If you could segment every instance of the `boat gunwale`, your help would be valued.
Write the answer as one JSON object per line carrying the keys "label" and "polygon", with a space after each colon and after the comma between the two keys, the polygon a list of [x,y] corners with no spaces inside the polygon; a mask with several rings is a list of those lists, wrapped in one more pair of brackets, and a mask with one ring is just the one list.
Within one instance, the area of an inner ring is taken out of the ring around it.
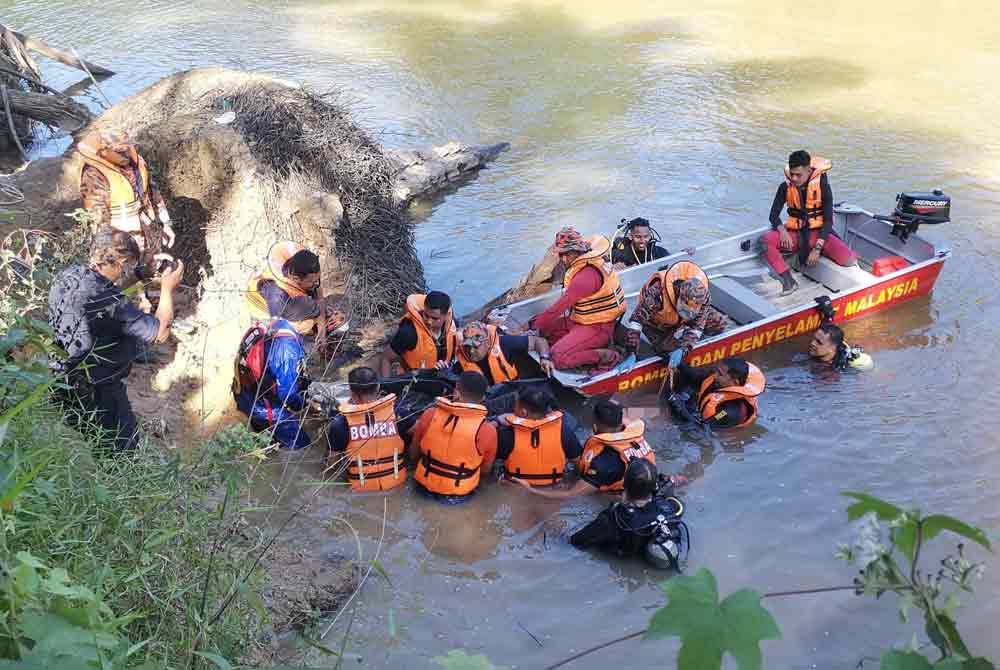
{"label": "boat gunwale", "polygon": [[[816,305],[805,302],[796,306],[761,319],[747,323],[709,338],[699,341],[689,354],[694,354],[700,350],[708,349],[724,340],[765,327],[770,324],[815,310]],[[919,272],[935,264],[943,264],[950,255],[950,251],[942,248],[934,257],[881,276],[872,275],[872,280],[858,285],[850,290],[836,294],[835,300],[846,299],[853,295],[863,292],[877,285],[891,282]],[[582,381],[556,379],[560,385],[585,394],[587,388],[627,375],[633,375],[641,369],[663,363],[662,356],[649,356],[638,361],[626,372],[616,373],[612,370],[595,376],[584,377]],[[839,320],[846,321],[867,316],[863,313]]]}

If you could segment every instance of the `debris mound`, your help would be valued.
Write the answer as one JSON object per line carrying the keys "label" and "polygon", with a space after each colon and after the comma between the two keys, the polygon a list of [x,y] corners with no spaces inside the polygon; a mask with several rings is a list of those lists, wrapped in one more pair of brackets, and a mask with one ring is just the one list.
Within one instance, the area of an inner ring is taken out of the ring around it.
{"label": "debris mound", "polygon": [[404,210],[393,198],[393,166],[384,151],[355,122],[336,92],[319,93],[305,88],[278,87],[261,83],[251,83],[232,91],[209,94],[202,100],[214,114],[232,113],[232,126],[242,137],[275,189],[292,182],[305,181],[322,190],[337,194],[343,206],[343,217],[335,232],[337,257],[350,263],[346,291],[352,314],[362,322],[393,316],[408,294],[424,288],[422,268],[416,256],[411,224]]}

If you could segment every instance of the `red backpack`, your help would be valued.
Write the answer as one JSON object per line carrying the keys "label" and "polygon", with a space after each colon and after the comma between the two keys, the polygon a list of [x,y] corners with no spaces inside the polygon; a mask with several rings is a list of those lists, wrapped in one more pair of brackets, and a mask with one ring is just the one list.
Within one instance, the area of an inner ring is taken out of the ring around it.
{"label": "red backpack", "polygon": [[266,395],[271,389],[257,389],[260,383],[264,377],[267,365],[267,345],[275,337],[292,337],[292,335],[281,330],[273,331],[264,325],[256,322],[243,334],[235,361],[232,390],[234,397],[239,395],[246,389],[251,389],[260,396]]}

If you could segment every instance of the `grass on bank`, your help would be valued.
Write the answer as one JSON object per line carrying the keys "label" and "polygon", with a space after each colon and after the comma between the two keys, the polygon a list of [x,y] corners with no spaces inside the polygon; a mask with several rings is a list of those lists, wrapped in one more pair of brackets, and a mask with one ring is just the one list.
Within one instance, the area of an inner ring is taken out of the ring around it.
{"label": "grass on bank", "polygon": [[0,514],[0,668],[177,668],[222,667],[247,653],[268,618],[257,588],[262,576],[256,562],[263,545],[261,531],[245,523],[242,513],[249,471],[267,439],[235,426],[220,432],[199,449],[169,452],[146,442],[133,458],[101,456],[94,440],[69,427],[52,395],[62,382],[49,371],[48,355],[58,355],[43,316],[50,282],[60,267],[78,260],[89,246],[89,226],[80,225],[57,241],[30,231],[9,236],[0,249]]}

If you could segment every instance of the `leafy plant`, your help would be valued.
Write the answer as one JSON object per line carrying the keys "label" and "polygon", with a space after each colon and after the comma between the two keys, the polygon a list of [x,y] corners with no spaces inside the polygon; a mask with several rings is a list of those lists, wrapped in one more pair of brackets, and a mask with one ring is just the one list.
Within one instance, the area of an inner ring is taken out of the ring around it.
{"label": "leafy plant", "polygon": [[780,638],[779,626],[761,603],[762,599],[848,590],[878,598],[890,591],[900,597],[899,614],[905,623],[912,609],[921,613],[929,644],[937,649],[940,657],[932,661],[922,653],[916,639],[909,649],[889,649],[880,657],[880,670],[995,670],[991,660],[972,654],[959,633],[954,614],[962,593],[973,594],[973,582],[983,574],[983,564],[969,561],[964,544],[957,544],[956,552],[945,557],[935,571],[921,568],[920,560],[925,544],[946,531],[993,551],[985,531],[946,514],[921,515],[918,509],[905,510],[866,493],[844,492],[854,502],[847,508],[849,521],[864,519],[854,546],[842,545],[837,556],[862,568],[852,585],[760,594],[748,588],[735,592],[720,602],[715,577],[704,568],[692,576],[679,575],[661,584],[669,602],[653,614],[648,629],[595,646],[548,667],[555,670],[595,651],[642,636],[646,640],[679,637],[681,644],[676,667],[680,670],[709,670],[721,667],[725,653],[732,655],[741,670],[760,670],[762,663],[760,641]]}
{"label": "leafy plant", "polygon": [[780,632],[771,614],[760,605],[761,594],[749,589],[743,589],[730,595],[720,603],[716,580],[711,572],[703,568],[692,576],[679,575],[662,583],[661,587],[668,597],[668,603],[654,614],[643,639],[659,639],[676,636],[682,640],[678,658],[678,668],[710,668],[721,667],[723,656],[727,652],[735,658],[741,670],[760,670],[762,659],[759,644],[761,640],[780,639]]}
{"label": "leafy plant", "polygon": [[34,555],[20,550],[11,561],[0,562],[0,600],[6,615],[0,622],[0,656],[9,659],[17,659],[17,663],[0,663],[0,667],[39,668],[126,668],[129,658],[141,650],[142,645],[132,645],[122,632],[134,617],[116,617],[108,605],[91,589],[73,582],[65,569],[49,567]]}
{"label": "leafy plant", "polygon": [[[973,582],[983,574],[983,564],[972,562],[965,556],[965,544],[958,544],[955,553],[945,557],[936,570],[922,569],[919,561],[925,544],[946,530],[990,550],[991,544],[985,532],[954,517],[938,514],[923,517],[917,509],[906,510],[865,493],[845,492],[845,496],[855,501],[847,510],[849,521],[865,518],[854,546],[841,545],[838,557],[861,567],[860,576],[855,581],[860,592],[877,597],[891,591],[900,597],[899,613],[902,621],[909,621],[909,612],[915,608],[924,618],[924,632],[941,656],[934,665],[916,650],[886,652],[881,659],[882,669],[923,667],[916,658],[922,658],[927,667],[992,668],[992,663],[971,653],[957,629],[953,614],[960,604],[960,593],[973,594]],[[880,522],[887,524],[887,531]],[[888,536],[888,545],[883,541]]]}

